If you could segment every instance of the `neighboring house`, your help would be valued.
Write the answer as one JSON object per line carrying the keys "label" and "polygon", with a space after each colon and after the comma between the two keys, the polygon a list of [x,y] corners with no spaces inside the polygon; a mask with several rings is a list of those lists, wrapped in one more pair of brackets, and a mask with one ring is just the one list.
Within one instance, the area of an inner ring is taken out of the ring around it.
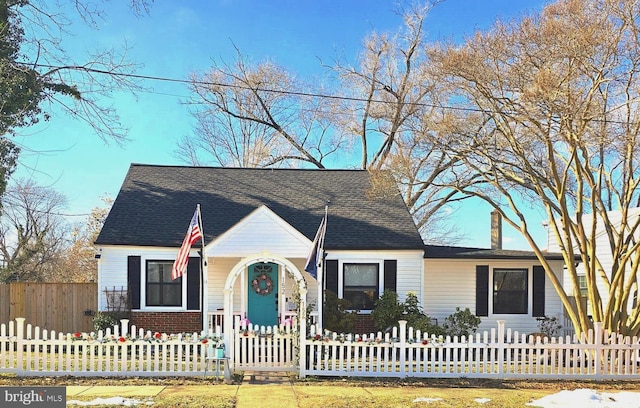
{"label": "neighboring house", "polygon": [[[609,237],[606,233],[602,220],[598,218],[595,229],[595,242],[596,254],[608,279],[610,280],[614,263]],[[590,309],[590,305],[587,299],[587,285],[585,273],[583,269],[583,263],[577,264],[578,284],[581,293],[574,293],[572,281],[570,275],[565,273],[563,285],[567,294],[575,298],[581,297]],[[622,213],[619,211],[607,211],[610,223],[614,230],[620,231],[622,223]],[[631,208],[628,212],[627,228],[633,228],[634,230],[640,216],[640,208]],[[609,298],[608,288],[603,279],[597,278],[596,282],[602,300],[602,304],[605,305]],[[551,228],[547,227],[548,248],[552,251],[560,251],[559,245]],[[593,218],[591,214],[583,214],[582,221],[589,236]],[[631,311],[637,304],[638,294],[636,286],[632,297],[630,297],[628,307]],[[636,229],[635,236],[635,243],[639,237],[640,234]],[[577,245],[574,249],[574,254],[580,254]],[[580,257],[576,255],[576,259],[580,262]],[[627,232],[624,236],[629,236]]]}
{"label": "neighboring house", "polygon": [[[375,301],[385,289],[395,290],[403,301],[409,291],[417,294],[426,313],[442,322],[458,307],[469,307],[473,313],[483,317],[483,326],[495,328],[495,319],[507,320],[507,326],[523,332],[537,331],[536,315],[558,315],[561,311],[560,301],[531,252],[425,246],[404,202],[396,191],[376,198],[368,171],[344,170],[258,169],[135,165],[130,168],[96,243],[99,250],[99,311],[109,310],[112,294],[122,289],[131,299],[131,323],[146,329],[170,332],[196,331],[219,323],[230,329],[232,317],[246,318],[253,323],[273,325],[295,315],[297,306],[311,305],[312,317],[318,314],[318,282],[304,270],[314,237],[327,208],[328,218],[324,248],[325,262],[322,284],[341,298],[348,298],[360,312],[357,331],[370,333],[372,326],[369,315]],[[197,204],[201,206],[204,235],[204,261],[201,274],[201,240],[194,244],[186,276],[171,281],[171,267]],[[558,274],[562,274],[562,259],[552,257]]]}

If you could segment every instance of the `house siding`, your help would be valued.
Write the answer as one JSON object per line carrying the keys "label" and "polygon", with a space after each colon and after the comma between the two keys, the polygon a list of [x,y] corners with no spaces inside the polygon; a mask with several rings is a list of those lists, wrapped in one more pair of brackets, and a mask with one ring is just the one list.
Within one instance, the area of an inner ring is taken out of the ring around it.
{"label": "house siding", "polygon": [[[258,234],[253,234],[254,242],[245,242],[248,246],[244,248],[244,253],[231,255],[241,250],[240,241],[250,236],[243,236],[241,228],[221,242],[219,248],[214,241],[206,248],[207,260],[207,299],[206,311],[211,312],[223,311],[224,305],[224,288],[228,275],[244,258],[255,256],[259,258],[267,254],[287,259],[302,273],[307,285],[307,304],[316,305],[312,310],[317,310],[318,296],[318,282],[304,270],[310,243],[306,242],[302,248],[294,249],[300,244],[295,232],[282,228],[274,235],[270,234],[268,240]],[[359,251],[328,251],[327,258],[339,260],[340,265],[344,262],[379,262],[383,271],[385,261],[396,261],[396,290],[401,300],[405,301],[407,293],[413,292],[422,300],[423,274],[423,250],[371,251]],[[106,310],[106,300],[104,289],[108,287],[127,287],[127,257],[132,256],[139,256],[143,278],[145,265],[148,260],[173,260],[177,253],[177,248],[169,248],[120,246],[102,246],[99,267],[99,287],[100,292],[99,310]],[[136,321],[142,325],[147,324],[154,329],[176,321],[172,314],[184,314],[184,326],[177,325],[171,332],[179,331],[200,324],[195,317],[188,317],[186,307],[180,308],[160,308],[144,307],[144,280],[141,280],[141,308],[135,311]],[[247,311],[247,285],[246,276],[243,272],[236,280],[233,287],[233,313],[241,313]],[[287,300],[293,300],[296,289],[295,281],[289,276],[284,277],[284,291],[279,287],[281,297],[280,312],[287,312]],[[255,232],[265,228],[278,229],[279,222],[268,216],[263,217],[257,216],[246,221]],[[358,329],[369,333],[372,327],[367,312],[363,312],[364,316],[359,320]],[[286,247],[287,254],[276,252],[279,247]],[[193,248],[190,256],[198,257],[197,249]],[[265,224],[253,222],[257,219],[265,219]],[[260,237],[263,244],[258,243],[255,236]],[[384,277],[380,282],[382,293]],[[282,269],[279,282],[282,286]]]}
{"label": "house siding", "polygon": [[[595,238],[596,244],[596,255],[602,266],[607,277],[611,278],[613,264],[614,260],[609,245],[609,238],[604,229],[602,221],[598,219]],[[596,283],[601,299],[604,307],[609,300],[609,291],[603,279],[597,276]],[[551,228],[549,226],[547,237],[549,250],[559,252],[560,248],[556,238]],[[622,220],[622,213],[619,211],[610,211],[608,214],[609,219],[614,228],[619,228]],[[564,274],[563,286],[568,296],[577,296],[578,294],[574,293],[572,280],[569,274]],[[584,214],[582,222],[590,232],[592,218],[592,214]],[[633,208],[629,210],[628,217],[631,219],[640,216],[640,208]],[[584,266],[582,263],[576,267],[578,274],[584,274]],[[628,306],[629,311],[633,310],[633,297],[631,297]],[[574,253],[579,253],[577,246],[574,249]],[[591,315],[590,306],[588,302],[589,312]],[[640,234],[636,234],[637,239]]]}
{"label": "house siding", "polygon": [[243,257],[252,253],[261,253],[265,251],[289,258],[307,257],[310,246],[310,241],[297,231],[287,224],[283,220],[263,206],[213,242],[206,255],[217,257],[228,257],[232,256]]}
{"label": "house siding", "polygon": [[[397,260],[396,291],[400,301],[405,301],[407,293],[415,293],[420,300],[423,295],[421,288],[423,288],[423,251],[333,251],[329,252],[327,259],[331,259],[338,260],[339,264],[338,268],[341,272],[343,263],[356,262],[380,262],[383,269],[385,260]],[[339,278],[339,286],[343,280]],[[384,283],[380,281],[380,286]]]}
{"label": "house siding", "polygon": [[[103,311],[107,310],[107,306],[105,290],[111,288],[127,288],[127,262],[128,256],[141,256],[141,266],[143,273],[147,260],[164,260],[173,261],[177,254],[178,248],[137,247],[125,246],[120,247],[112,246],[105,246],[100,249],[100,259],[98,265],[98,289],[100,292],[98,298],[98,310]],[[141,298],[141,309],[149,311],[159,311],[158,308],[144,308],[144,282],[142,279],[141,284],[142,289]],[[190,257],[198,257],[197,249],[191,249]],[[183,298],[186,296],[186,287],[185,290]],[[186,307],[186,298],[185,300],[185,309]]]}
{"label": "house siding", "polygon": [[[141,257],[142,272],[147,260],[155,260],[164,259],[171,260],[176,256],[177,249],[163,249],[144,247],[103,247],[101,253],[98,284],[99,290],[99,310],[103,311],[107,309],[105,288],[127,288],[127,258],[132,255]],[[242,258],[238,257],[220,257],[216,258],[208,258],[207,310],[211,312],[224,309],[224,287],[228,275]],[[306,261],[303,257],[290,260],[301,272],[305,278],[308,291],[307,302],[317,304],[317,281],[307,273],[303,271]],[[238,276],[233,289],[235,295],[233,307],[234,311],[246,310],[246,288],[242,288],[242,278]],[[295,281],[288,275],[285,279],[285,298],[292,299],[295,288]],[[150,321],[156,321],[161,318],[153,314],[158,308],[144,308],[144,303],[141,311],[148,312]],[[174,310],[172,311],[163,311],[163,313],[171,313],[184,310]],[[195,248],[190,255],[197,256]]]}
{"label": "house siding", "polygon": [[[494,327],[496,320],[505,320],[506,327],[524,334],[539,331],[538,323],[532,315],[532,274],[534,262],[530,261],[498,260],[484,260],[480,259],[460,260],[425,259],[424,304],[424,312],[431,317],[436,319],[440,325],[444,322],[446,317],[455,312],[457,307],[462,309],[469,308],[472,313],[476,314],[476,265],[488,265],[490,277],[494,268],[524,268],[528,270],[529,287],[529,300],[528,315],[493,314],[492,293],[489,294],[489,312],[487,317],[481,317],[482,322],[478,330],[489,330]],[[545,315],[560,317],[562,312],[561,302],[550,280],[545,278]],[[562,278],[562,262],[554,262],[556,276]],[[490,278],[490,292],[492,287]]]}

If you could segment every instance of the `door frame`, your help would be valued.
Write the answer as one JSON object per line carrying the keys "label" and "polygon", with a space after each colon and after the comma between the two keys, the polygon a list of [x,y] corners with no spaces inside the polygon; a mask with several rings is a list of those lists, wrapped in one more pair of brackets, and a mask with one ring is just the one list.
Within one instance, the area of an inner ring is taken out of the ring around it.
{"label": "door frame", "polygon": [[267,325],[256,322],[253,321],[250,315],[252,308],[251,302],[252,298],[259,299],[260,294],[255,294],[250,292],[255,291],[253,287],[252,274],[256,265],[266,264],[267,265],[272,265],[275,271],[271,271],[272,276],[270,276],[272,287],[269,293],[264,295],[273,298],[274,305],[274,317],[273,322],[267,326],[272,326],[275,324],[280,324],[279,320],[282,291],[280,287],[281,280],[281,274],[282,266],[272,262],[267,263],[261,262],[257,262],[246,266],[246,273],[246,301],[244,305],[244,308],[246,312],[246,318],[253,324]]}

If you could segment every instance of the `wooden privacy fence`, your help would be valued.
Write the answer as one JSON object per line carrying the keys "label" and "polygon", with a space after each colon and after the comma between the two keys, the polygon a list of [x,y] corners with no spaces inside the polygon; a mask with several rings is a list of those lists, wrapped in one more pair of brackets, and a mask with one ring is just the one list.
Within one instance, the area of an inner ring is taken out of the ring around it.
{"label": "wooden privacy fence", "polygon": [[631,338],[604,332],[598,322],[592,331],[578,339],[569,337],[545,339],[523,335],[505,329],[503,321],[498,321],[498,328],[467,338],[434,337],[406,327],[406,322],[401,321],[392,333],[365,336],[351,335],[346,336],[313,334],[304,347],[307,362],[300,371],[301,378],[307,375],[326,376],[394,377],[425,377],[444,378],[448,377],[575,379],[603,380],[612,379],[640,379],[640,340],[636,337]]}
{"label": "wooden privacy fence", "polygon": [[93,330],[93,318],[97,308],[97,302],[98,296],[96,283],[46,283],[24,282],[13,282],[9,284],[0,284],[0,323],[5,323],[20,317],[26,318],[29,323],[52,330],[65,333],[69,332],[84,331],[89,332]]}

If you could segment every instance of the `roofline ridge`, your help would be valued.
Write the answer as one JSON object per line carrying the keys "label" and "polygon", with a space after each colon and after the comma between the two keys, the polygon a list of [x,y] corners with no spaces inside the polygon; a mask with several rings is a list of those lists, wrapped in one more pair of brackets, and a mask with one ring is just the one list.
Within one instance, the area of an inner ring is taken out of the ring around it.
{"label": "roofline ridge", "polygon": [[310,172],[314,171],[333,172],[369,172],[365,169],[331,168],[282,168],[262,167],[258,168],[250,167],[236,167],[214,166],[203,166],[181,165],[155,164],[135,163],[131,163],[129,167],[144,167],[167,168],[201,169],[237,170],[250,171],[299,171]]}

